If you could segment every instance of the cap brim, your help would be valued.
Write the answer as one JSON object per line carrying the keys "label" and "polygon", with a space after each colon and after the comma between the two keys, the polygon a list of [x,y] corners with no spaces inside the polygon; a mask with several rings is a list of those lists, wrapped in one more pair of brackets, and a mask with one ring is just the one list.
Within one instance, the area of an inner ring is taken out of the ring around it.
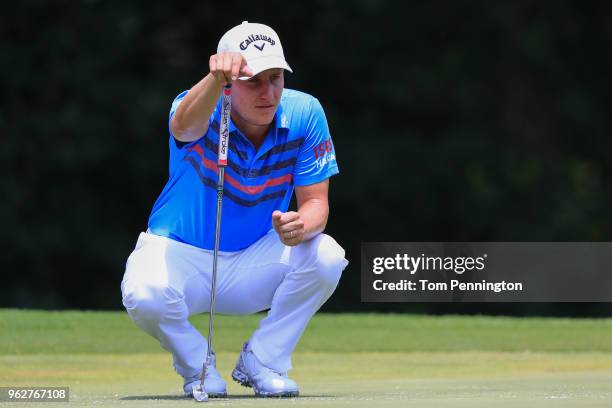
{"label": "cap brim", "polygon": [[[276,68],[280,68],[288,71],[292,73],[292,70],[285,60],[285,59],[279,56],[268,56],[264,57],[254,59],[247,60],[247,65],[252,71],[254,76],[266,70]],[[240,77],[239,80],[246,80],[252,77]]]}

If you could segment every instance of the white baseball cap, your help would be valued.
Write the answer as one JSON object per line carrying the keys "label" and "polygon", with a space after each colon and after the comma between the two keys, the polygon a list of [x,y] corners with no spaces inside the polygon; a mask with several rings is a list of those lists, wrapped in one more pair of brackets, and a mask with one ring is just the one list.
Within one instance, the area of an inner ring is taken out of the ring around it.
{"label": "white baseball cap", "polygon": [[[273,68],[281,68],[293,72],[284,57],[283,49],[277,34],[272,28],[266,25],[244,21],[239,25],[234,27],[225,33],[220,40],[218,45],[217,52],[238,52],[242,54],[246,60],[247,64],[251,69],[254,76],[265,70]],[[248,79],[248,77],[242,77],[239,79]]]}

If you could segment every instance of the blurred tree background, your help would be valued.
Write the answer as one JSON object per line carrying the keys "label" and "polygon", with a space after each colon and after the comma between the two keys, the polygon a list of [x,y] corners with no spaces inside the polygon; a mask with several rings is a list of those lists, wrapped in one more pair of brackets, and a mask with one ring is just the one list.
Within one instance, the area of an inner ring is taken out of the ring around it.
{"label": "blurred tree background", "polygon": [[0,127],[4,135],[0,156],[4,171],[0,184],[2,226],[2,276],[0,307],[121,309],[119,286],[125,262],[167,177],[167,116],[172,98],[207,74],[208,60],[223,32],[244,20],[269,24],[280,33],[287,59],[296,73],[286,75],[286,86],[316,95],[325,107],[338,155],[341,175],[332,179],[330,232],[346,249],[350,263],[337,292],[324,309],[338,311],[367,310],[390,311],[589,315],[612,315],[611,304],[360,304],[359,243],[370,241],[612,241],[612,223],[609,211],[612,196],[611,83],[612,3],[601,1],[378,1],[374,0],[289,2],[276,0],[250,4],[236,1],[213,2],[31,1],[16,2],[0,16]]}

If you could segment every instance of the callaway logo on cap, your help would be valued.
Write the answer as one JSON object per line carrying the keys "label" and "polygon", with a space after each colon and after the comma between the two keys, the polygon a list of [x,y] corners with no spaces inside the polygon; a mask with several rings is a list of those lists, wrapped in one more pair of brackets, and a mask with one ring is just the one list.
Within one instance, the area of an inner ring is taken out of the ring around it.
{"label": "callaway logo on cap", "polygon": [[[284,57],[282,45],[276,32],[268,26],[261,24],[245,22],[231,29],[224,34],[218,45],[217,52],[239,52],[245,57],[247,64],[252,70],[255,75],[265,70],[272,68],[281,68],[292,72]],[[245,76],[239,79],[247,79]]]}

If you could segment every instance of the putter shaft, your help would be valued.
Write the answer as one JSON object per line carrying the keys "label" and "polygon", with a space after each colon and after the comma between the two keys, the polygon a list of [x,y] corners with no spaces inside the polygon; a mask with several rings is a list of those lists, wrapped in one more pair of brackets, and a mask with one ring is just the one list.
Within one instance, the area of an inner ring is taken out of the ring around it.
{"label": "putter shaft", "polygon": [[200,385],[202,393],[201,399],[195,398],[199,401],[208,401],[208,396],[204,385],[207,367],[212,364],[213,327],[215,308],[216,290],[216,286],[218,263],[218,256],[220,241],[220,236],[222,213],[222,206],[224,187],[224,172],[227,165],[227,161],[229,141],[229,126],[231,106],[231,84],[227,84],[223,90],[221,117],[219,133],[219,145],[217,165],[218,169],[217,198],[216,217],[215,236],[213,258],[213,266],[211,284],[211,291],[209,313],[209,322],[206,357],[203,365],[201,381]]}

